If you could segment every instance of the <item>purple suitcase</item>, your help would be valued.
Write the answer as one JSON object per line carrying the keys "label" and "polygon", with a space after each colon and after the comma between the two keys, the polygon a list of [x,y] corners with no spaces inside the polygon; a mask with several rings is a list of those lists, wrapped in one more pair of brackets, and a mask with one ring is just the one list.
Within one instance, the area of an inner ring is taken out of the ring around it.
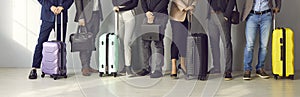
{"label": "purple suitcase", "polygon": [[[61,77],[67,78],[66,57],[66,45],[64,42],[60,41],[47,41],[49,42],[44,42],[43,45],[42,56],[43,54],[42,62],[42,66],[41,71],[42,69],[42,74],[41,76],[42,78],[46,75],[44,74],[51,75],[49,76],[54,78],[54,80],[55,80]],[[57,28],[56,26],[57,24],[55,21],[55,32]],[[63,33],[63,31],[60,32]],[[63,28],[62,26],[61,28]],[[62,17],[62,14],[61,15]]]}

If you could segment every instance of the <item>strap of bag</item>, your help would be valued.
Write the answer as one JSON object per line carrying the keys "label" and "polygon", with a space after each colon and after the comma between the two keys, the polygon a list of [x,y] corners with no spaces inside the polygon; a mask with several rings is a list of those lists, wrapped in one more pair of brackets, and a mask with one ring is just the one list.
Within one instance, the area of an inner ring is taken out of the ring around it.
{"label": "strap of bag", "polygon": [[237,12],[238,12],[238,8],[236,0],[235,0],[234,5]]}
{"label": "strap of bag", "polygon": [[[84,10],[83,1],[84,0],[81,0],[81,4],[79,5],[81,5],[81,9],[82,13],[81,13],[83,16],[84,20],[84,24],[86,24],[86,18]],[[82,26],[78,26],[77,33],[81,32],[82,28],[84,27],[85,28],[85,32],[89,31],[88,30],[87,27]]]}

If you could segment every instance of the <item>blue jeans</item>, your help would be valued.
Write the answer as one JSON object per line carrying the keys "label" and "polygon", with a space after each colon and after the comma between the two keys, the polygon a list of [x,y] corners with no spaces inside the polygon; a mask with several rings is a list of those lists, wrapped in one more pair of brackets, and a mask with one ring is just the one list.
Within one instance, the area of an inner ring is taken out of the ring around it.
{"label": "blue jeans", "polygon": [[271,30],[272,20],[272,16],[271,12],[260,15],[258,15],[252,14],[250,13],[246,21],[246,26],[245,30],[246,38],[246,46],[244,52],[244,70],[252,70],[252,66],[251,65],[252,63],[254,46],[256,38],[257,30],[259,30],[259,43],[258,62],[256,66],[256,70],[257,70],[264,67],[262,66],[264,66],[267,53],[267,48],[269,37],[270,32]]}

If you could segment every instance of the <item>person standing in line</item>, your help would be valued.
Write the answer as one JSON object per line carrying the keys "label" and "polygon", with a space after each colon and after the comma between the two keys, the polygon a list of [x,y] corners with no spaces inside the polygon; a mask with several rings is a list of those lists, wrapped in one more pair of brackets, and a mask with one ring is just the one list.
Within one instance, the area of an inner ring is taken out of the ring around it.
{"label": "person standing in line", "polygon": [[197,3],[197,0],[172,0],[170,14],[171,18],[170,23],[171,21],[172,33],[172,41],[173,41],[171,45],[171,54],[172,68],[171,77],[175,79],[179,78],[177,77],[176,60],[179,59],[179,54],[180,56],[180,63],[181,63],[178,67],[178,69],[182,69],[184,73],[186,72],[185,61],[186,50],[187,44],[188,28],[188,24],[191,19],[188,19],[189,16],[187,15],[192,15],[193,12]]}
{"label": "person standing in line", "polygon": [[242,21],[246,22],[245,32],[246,38],[246,45],[244,51],[244,74],[243,79],[246,80],[251,80],[252,63],[254,46],[256,38],[257,33],[257,29],[258,30],[260,45],[259,44],[258,62],[256,66],[256,74],[260,77],[264,79],[268,79],[269,75],[266,73],[264,69],[265,61],[267,53],[267,48],[269,39],[269,35],[271,30],[272,24],[272,15],[280,12],[281,4],[281,0],[274,0],[276,5],[277,6],[273,6],[273,0],[246,0],[245,4],[244,5],[244,9],[242,15]]}
{"label": "person standing in line", "polygon": [[[61,41],[61,38],[62,37],[63,37],[63,39],[62,41],[65,42],[66,31],[67,27],[68,17],[68,10],[72,4],[73,4],[74,0],[38,0],[38,1],[42,6],[41,13],[41,17],[42,23],[40,27],[40,30],[36,47],[35,48],[32,65],[32,70],[31,70],[28,78],[31,79],[37,79],[37,70],[35,69],[39,69],[41,65],[42,57],[42,51],[43,47],[42,44],[47,41],[48,41],[50,34],[50,33],[55,27],[55,19],[57,14],[57,40]],[[60,13],[63,12],[63,24],[61,24],[61,18]],[[62,32],[61,31],[61,25],[63,25],[63,32]],[[63,33],[63,36],[60,34]]]}
{"label": "person standing in line", "polygon": [[[131,65],[131,59],[132,61],[131,54],[131,45],[130,47],[132,35],[135,27],[135,12],[134,8],[137,7],[138,3],[138,0],[123,0],[125,1],[119,0],[112,0],[113,6],[113,10],[118,13],[119,17],[119,29],[118,33],[120,36],[121,46],[119,47],[124,48],[125,68],[126,74],[128,77],[132,77],[136,75],[133,72]],[[119,54],[122,55],[124,54]],[[121,53],[123,53],[122,51]]]}
{"label": "person standing in line", "polygon": [[[163,40],[167,22],[168,22],[168,8],[169,0],[141,0],[141,2],[142,8],[146,16],[146,18],[145,22],[146,22],[149,24],[155,24],[160,25],[159,30],[159,40],[157,40],[153,41],[155,46],[156,51],[153,55],[151,48],[151,40],[142,40],[143,44],[143,52],[144,66],[146,66],[142,71],[137,74],[142,75],[146,75],[151,71],[150,66],[155,66],[155,68],[154,72],[150,74],[150,78],[159,78],[163,76],[162,73],[162,67],[164,63],[164,49]],[[149,62],[151,60],[151,65]]]}
{"label": "person standing in line", "polygon": [[220,50],[219,43],[220,39],[222,40],[224,47],[225,66],[224,79],[224,80],[229,81],[227,80],[232,80],[232,74],[231,76],[232,71],[233,53],[232,49],[231,34],[231,15],[236,4],[236,0],[208,0],[209,5],[210,5],[208,9],[208,26],[209,36],[212,54],[213,61],[212,64],[214,67],[209,70],[209,74],[216,73],[221,73],[220,66]]}
{"label": "person standing in line", "polygon": [[[95,39],[96,37],[96,36],[99,31],[100,23],[103,19],[102,9],[100,0],[75,0],[76,10],[75,22],[79,22],[78,23],[80,27],[84,27],[89,31],[87,32],[92,32],[94,36]],[[98,70],[94,69],[90,67],[90,64],[92,53],[93,50],[83,50],[85,51],[80,51],[79,54],[82,66],[82,75],[85,76],[90,76],[92,72],[93,73],[98,73]],[[95,43],[94,41],[93,43]]]}

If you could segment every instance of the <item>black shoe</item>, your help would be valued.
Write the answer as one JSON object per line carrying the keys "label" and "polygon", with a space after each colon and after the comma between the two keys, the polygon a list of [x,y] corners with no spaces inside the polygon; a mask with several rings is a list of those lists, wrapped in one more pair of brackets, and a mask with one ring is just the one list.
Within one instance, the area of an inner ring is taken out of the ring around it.
{"label": "black shoe", "polygon": [[224,75],[224,80],[227,81],[232,80],[232,76],[230,72],[226,72]]}
{"label": "black shoe", "polygon": [[181,64],[179,64],[177,68],[179,69],[177,70],[181,70],[184,74],[185,75],[186,75],[186,71],[182,69]]}
{"label": "black shoe", "polygon": [[37,76],[36,69],[32,69],[29,75],[29,79],[37,79]]}
{"label": "black shoe", "polygon": [[248,71],[245,71],[243,78],[245,80],[251,80],[251,71],[247,70]]}
{"label": "black shoe", "polygon": [[256,69],[256,74],[260,77],[264,79],[268,79],[269,77],[269,76],[262,68],[257,70]]}
{"label": "black shoe", "polygon": [[173,79],[178,79],[177,74],[172,74],[169,76]]}
{"label": "black shoe", "polygon": [[137,74],[141,76],[144,76],[149,74],[150,72],[150,71],[146,69],[143,69],[137,72]]}
{"label": "black shoe", "polygon": [[151,77],[149,78],[159,78],[163,76],[161,71],[157,71],[157,70],[149,76]]}

